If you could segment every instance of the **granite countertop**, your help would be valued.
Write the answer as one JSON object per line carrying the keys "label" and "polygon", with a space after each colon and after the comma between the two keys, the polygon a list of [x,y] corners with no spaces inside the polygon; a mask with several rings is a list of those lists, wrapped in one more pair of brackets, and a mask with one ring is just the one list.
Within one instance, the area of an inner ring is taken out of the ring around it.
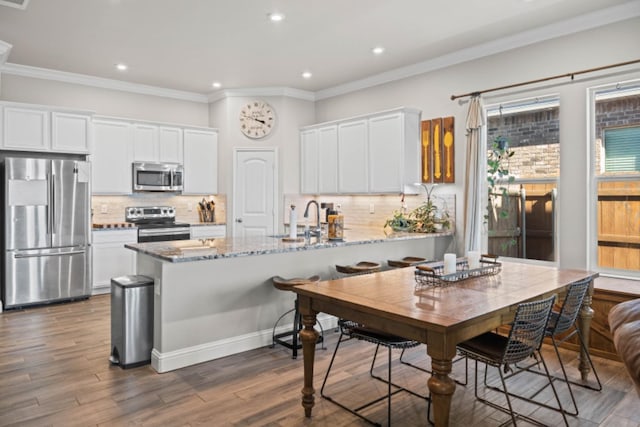
{"label": "granite countertop", "polygon": [[345,239],[341,241],[318,240],[313,236],[308,243],[303,239],[293,242],[284,241],[283,236],[261,236],[241,238],[236,237],[143,243],[131,244],[125,244],[126,248],[169,262],[184,262],[245,256],[302,251],[345,246],[378,243],[390,241],[433,238],[453,235],[454,231],[427,234],[421,233],[408,233],[402,232],[386,233],[374,230],[360,231],[345,232]]}
{"label": "granite countertop", "polygon": [[226,226],[226,222],[201,222],[197,223],[191,223],[191,226],[216,226],[220,225],[222,226]]}

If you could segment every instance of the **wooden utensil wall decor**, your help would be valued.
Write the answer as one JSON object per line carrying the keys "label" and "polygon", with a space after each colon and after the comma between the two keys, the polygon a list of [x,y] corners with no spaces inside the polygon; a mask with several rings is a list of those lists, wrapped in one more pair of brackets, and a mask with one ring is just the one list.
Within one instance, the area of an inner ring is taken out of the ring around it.
{"label": "wooden utensil wall decor", "polygon": [[443,156],[444,178],[444,183],[455,183],[455,165],[454,158],[455,160],[454,141],[454,117],[447,117],[443,119]]}
{"label": "wooden utensil wall decor", "polygon": [[455,164],[454,135],[454,117],[451,117],[439,118],[421,121],[421,127],[422,183],[455,183]]}
{"label": "wooden utensil wall decor", "polygon": [[432,148],[431,143],[431,120],[426,120],[421,122],[421,142],[422,164],[422,172],[421,174],[423,183],[432,183],[431,168],[432,170],[431,159],[432,159],[431,152]]}

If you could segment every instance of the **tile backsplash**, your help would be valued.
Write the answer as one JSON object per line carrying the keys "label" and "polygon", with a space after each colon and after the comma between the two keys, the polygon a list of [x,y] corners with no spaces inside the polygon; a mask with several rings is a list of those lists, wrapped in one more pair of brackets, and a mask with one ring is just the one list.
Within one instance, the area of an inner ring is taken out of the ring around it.
{"label": "tile backsplash", "polygon": [[[164,193],[153,193],[138,193],[134,195],[126,196],[92,196],[92,223],[116,223],[125,221],[125,208],[131,206],[172,206],[176,208],[176,221],[190,223],[199,223],[198,202],[202,201],[203,196],[190,196],[176,195]],[[205,196],[206,201],[213,200],[215,203],[215,217],[217,223],[224,223],[226,219],[226,196],[218,194],[214,196]]]}
{"label": "tile backsplash", "polygon": [[[392,218],[394,211],[398,211],[402,208],[401,195],[374,195],[340,196],[327,195],[319,196],[285,195],[284,200],[284,205],[282,209],[282,224],[288,224],[289,220],[290,205],[295,205],[298,212],[298,224],[304,224],[303,213],[308,201],[315,200],[319,203],[326,202],[333,203],[335,208],[338,204],[344,216],[345,228],[377,228],[382,229],[387,219]],[[451,194],[432,195],[433,202],[439,209],[448,211],[451,223],[451,230],[455,229],[455,195]],[[426,201],[425,193],[416,195],[405,195],[404,200],[408,213]],[[309,223],[313,224],[315,216],[315,205],[310,213]],[[321,209],[321,221],[325,222],[325,211]]]}

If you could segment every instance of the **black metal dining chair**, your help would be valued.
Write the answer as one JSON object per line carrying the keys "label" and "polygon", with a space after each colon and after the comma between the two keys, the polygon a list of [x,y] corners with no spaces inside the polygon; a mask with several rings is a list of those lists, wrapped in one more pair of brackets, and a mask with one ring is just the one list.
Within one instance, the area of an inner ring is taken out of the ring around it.
{"label": "black metal dining chair", "polygon": [[[365,409],[386,399],[387,403],[387,425],[391,425],[391,397],[400,392],[406,392],[423,399],[429,400],[429,395],[424,395],[392,382],[392,349],[406,349],[419,346],[420,342],[408,339],[371,328],[359,323],[345,319],[338,319],[340,335],[322,384],[320,392],[322,397],[373,425],[382,425],[360,413]],[[327,382],[339,349],[342,343],[352,339],[365,341],[376,345],[372,361],[369,370],[369,375],[373,378],[387,384],[387,393],[355,408],[348,406],[325,392]],[[369,274],[380,270],[380,265],[376,263],[366,262],[357,263],[355,268],[336,265],[336,271],[344,277],[355,275]],[[387,365],[387,379],[374,374],[374,368],[380,346],[388,348]]]}
{"label": "black metal dining chair", "polygon": [[[508,336],[504,336],[493,332],[488,332],[459,344],[458,349],[459,353],[475,361],[475,376],[474,393],[477,400],[510,415],[512,423],[517,426],[516,419],[520,418],[538,425],[546,425],[537,420],[514,411],[510,398],[512,394],[508,391],[506,379],[503,370],[508,371],[519,362],[523,361],[532,356],[541,362],[559,408],[561,408],[560,400],[544,359],[540,350],[555,297],[555,295],[542,300],[519,304]],[[496,388],[506,396],[507,408],[478,395],[478,362],[485,363],[485,380],[488,366],[496,367],[500,377],[502,388]],[[566,426],[569,425],[564,411],[560,411]]]}
{"label": "black metal dining chair", "polygon": [[[602,391],[602,386],[594,365],[584,343],[581,331],[577,322],[577,318],[592,280],[588,278],[574,283],[570,285],[560,309],[552,311],[545,332],[545,337],[550,338],[561,368],[562,376],[552,376],[552,380],[560,380],[566,382],[573,406],[573,412],[568,411],[562,407],[556,408],[534,399],[548,384],[539,389],[526,398],[522,396],[517,397],[555,410],[564,411],[569,415],[578,415],[579,411],[571,385],[572,384],[598,391]],[[597,385],[593,386],[587,383],[569,380],[564,362],[561,357],[558,346],[575,335],[578,336],[580,347],[585,355],[596,380]],[[518,367],[519,371],[511,375],[515,375],[524,370],[537,374],[544,375],[542,371],[532,369],[539,364],[535,362],[523,367]]]}

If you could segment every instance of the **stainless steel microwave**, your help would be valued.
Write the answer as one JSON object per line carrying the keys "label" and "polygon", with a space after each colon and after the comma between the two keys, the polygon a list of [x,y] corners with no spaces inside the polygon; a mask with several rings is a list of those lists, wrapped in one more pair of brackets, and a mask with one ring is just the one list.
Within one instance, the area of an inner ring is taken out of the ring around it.
{"label": "stainless steel microwave", "polygon": [[181,192],[183,189],[183,165],[176,163],[162,163],[140,162],[133,162],[133,191],[139,192],[142,191],[154,191]]}

